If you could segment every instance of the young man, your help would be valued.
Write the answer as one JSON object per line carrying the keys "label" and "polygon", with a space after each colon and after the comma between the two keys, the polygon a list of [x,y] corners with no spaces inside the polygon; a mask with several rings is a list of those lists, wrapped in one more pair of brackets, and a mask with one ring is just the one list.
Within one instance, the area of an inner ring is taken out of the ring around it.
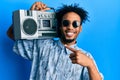
{"label": "young man", "polygon": [[[102,78],[98,70],[94,60],[90,53],[89,53],[78,47],[76,43],[76,39],[78,35],[82,30],[82,23],[86,21],[88,16],[87,17],[87,12],[83,9],[79,7],[77,6],[79,5],[63,5],[63,7],[62,7],[56,11],[57,23],[57,28],[59,40],[50,39],[24,40],[19,40],[15,41],[15,44],[13,50],[18,54],[27,59],[32,60],[32,67],[31,71],[30,80],[102,80]],[[36,2],[32,5],[31,10],[38,10],[45,11],[51,9],[44,4],[40,2]],[[11,32],[12,28],[8,30],[8,35],[9,37],[13,37]]]}

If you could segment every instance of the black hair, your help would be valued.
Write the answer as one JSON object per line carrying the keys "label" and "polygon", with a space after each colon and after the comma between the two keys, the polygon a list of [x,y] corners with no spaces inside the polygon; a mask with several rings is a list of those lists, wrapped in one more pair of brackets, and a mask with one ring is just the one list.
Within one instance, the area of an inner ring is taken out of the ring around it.
{"label": "black hair", "polygon": [[60,32],[59,27],[61,27],[61,25],[62,19],[65,14],[69,12],[74,12],[80,16],[81,20],[81,26],[83,22],[84,23],[87,19],[88,21],[88,12],[86,11],[81,7],[79,7],[79,5],[75,3],[76,4],[67,5],[63,4],[63,6],[56,10],[56,13],[57,25],[58,37],[60,37]]}

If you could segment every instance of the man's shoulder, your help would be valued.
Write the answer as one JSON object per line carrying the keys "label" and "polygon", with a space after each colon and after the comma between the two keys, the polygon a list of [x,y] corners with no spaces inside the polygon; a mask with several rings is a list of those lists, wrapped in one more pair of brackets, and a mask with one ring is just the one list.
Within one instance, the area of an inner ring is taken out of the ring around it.
{"label": "man's shoulder", "polygon": [[45,45],[46,46],[55,44],[59,41],[57,40],[56,40],[53,38],[49,39],[38,39],[34,41],[38,44],[41,44],[41,46]]}
{"label": "man's shoulder", "polygon": [[21,39],[19,40],[15,40],[16,43],[26,43],[39,44],[47,44],[45,45],[50,44],[51,44],[55,42],[55,40],[53,39]]}
{"label": "man's shoulder", "polygon": [[88,56],[92,56],[92,55],[89,51],[84,49],[77,46],[76,49],[81,51]]}
{"label": "man's shoulder", "polygon": [[75,48],[78,50],[83,51],[81,52],[87,53],[88,51],[80,47],[76,46]]}

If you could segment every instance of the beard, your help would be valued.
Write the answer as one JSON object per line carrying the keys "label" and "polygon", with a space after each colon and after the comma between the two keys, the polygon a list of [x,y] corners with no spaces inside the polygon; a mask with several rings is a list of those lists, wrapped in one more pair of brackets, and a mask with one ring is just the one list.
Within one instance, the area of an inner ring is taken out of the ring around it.
{"label": "beard", "polygon": [[76,40],[74,39],[66,39],[65,37],[61,37],[61,40],[65,43],[70,43]]}
{"label": "beard", "polygon": [[76,39],[65,39],[64,42],[66,43],[70,43],[74,41]]}

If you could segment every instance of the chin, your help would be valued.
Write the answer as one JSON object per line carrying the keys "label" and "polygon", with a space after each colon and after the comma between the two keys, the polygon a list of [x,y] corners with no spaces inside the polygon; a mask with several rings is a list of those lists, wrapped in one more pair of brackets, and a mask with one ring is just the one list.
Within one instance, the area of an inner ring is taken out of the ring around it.
{"label": "chin", "polygon": [[66,43],[70,43],[76,40],[74,39],[64,39],[62,40]]}

